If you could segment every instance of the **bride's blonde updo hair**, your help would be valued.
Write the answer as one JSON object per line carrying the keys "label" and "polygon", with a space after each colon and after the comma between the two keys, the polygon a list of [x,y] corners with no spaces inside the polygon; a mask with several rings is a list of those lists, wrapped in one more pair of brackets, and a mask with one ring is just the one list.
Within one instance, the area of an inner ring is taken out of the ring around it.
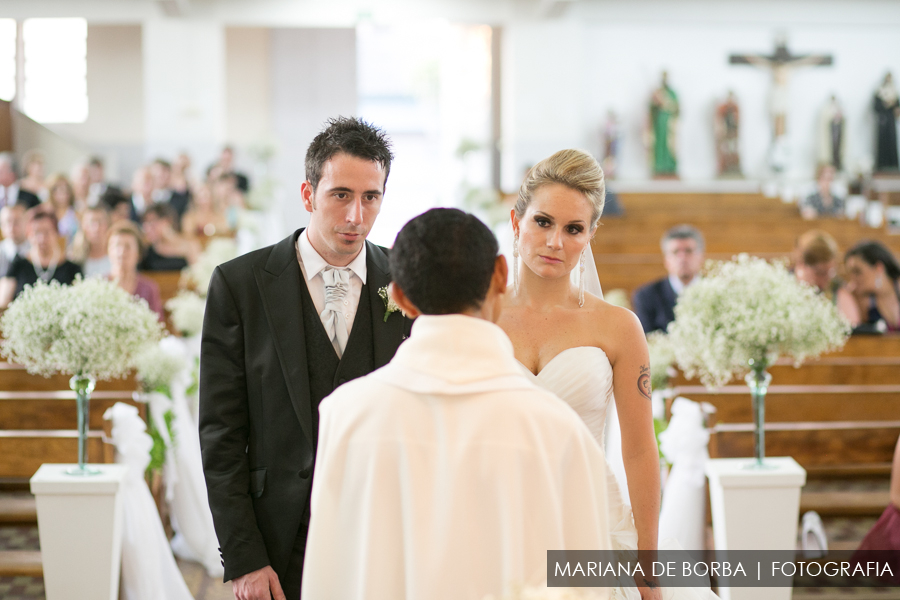
{"label": "bride's blonde updo hair", "polygon": [[591,231],[597,225],[605,203],[605,181],[603,172],[597,161],[589,154],[583,151],[574,149],[562,150],[539,162],[531,168],[520,188],[517,201],[514,208],[517,218],[522,219],[532,199],[535,191],[541,186],[552,183],[561,184],[583,194],[592,206]]}

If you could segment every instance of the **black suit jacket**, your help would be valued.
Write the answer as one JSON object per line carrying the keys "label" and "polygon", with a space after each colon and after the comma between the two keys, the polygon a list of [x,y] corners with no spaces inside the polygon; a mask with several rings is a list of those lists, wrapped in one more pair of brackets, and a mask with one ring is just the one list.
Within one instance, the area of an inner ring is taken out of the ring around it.
{"label": "black suit jacket", "polygon": [[[230,261],[216,268],[210,283],[202,337],[200,377],[200,440],[209,501],[224,563],[226,581],[271,564],[276,571],[285,568],[298,532],[312,482],[317,435],[313,425],[307,364],[316,357],[306,356],[301,297],[305,284],[294,247],[300,229],[281,242]],[[385,305],[377,291],[390,282],[387,250],[367,242],[367,292],[370,296],[371,315],[356,314],[356,319],[367,317],[372,320],[375,369],[387,364],[409,332],[411,322],[397,312],[384,321]]]}
{"label": "black suit jacket", "polygon": [[633,300],[634,311],[638,317],[646,334],[658,330],[666,331],[668,325],[675,319],[674,310],[677,300],[677,296],[667,277],[641,287],[635,292]]}

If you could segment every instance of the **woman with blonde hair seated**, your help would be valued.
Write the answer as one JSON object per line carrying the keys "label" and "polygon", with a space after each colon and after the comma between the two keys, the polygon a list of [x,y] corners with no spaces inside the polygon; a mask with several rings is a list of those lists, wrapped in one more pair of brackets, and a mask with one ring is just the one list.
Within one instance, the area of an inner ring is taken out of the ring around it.
{"label": "woman with blonde hair seated", "polygon": [[108,278],[116,281],[121,288],[137,297],[144,299],[148,303],[149,307],[157,313],[161,321],[165,320],[159,288],[154,281],[137,273],[137,267],[147,249],[147,242],[139,228],[131,221],[120,221],[111,226],[109,231],[108,252],[111,268]]}
{"label": "woman with blonde hair seated", "polygon": [[794,273],[799,280],[817,289],[837,306],[839,311],[854,327],[860,324],[861,317],[858,303],[846,286],[837,276],[837,263],[840,253],[837,243],[831,235],[821,230],[809,230],[798,238],[795,250],[795,258]]}
{"label": "woman with blonde hair seated", "polygon": [[69,248],[68,254],[71,260],[82,265],[82,270],[85,277],[95,277],[106,276],[110,271],[111,267],[107,251],[108,232],[111,224],[110,212],[102,205],[86,208],[81,217],[81,227]]}

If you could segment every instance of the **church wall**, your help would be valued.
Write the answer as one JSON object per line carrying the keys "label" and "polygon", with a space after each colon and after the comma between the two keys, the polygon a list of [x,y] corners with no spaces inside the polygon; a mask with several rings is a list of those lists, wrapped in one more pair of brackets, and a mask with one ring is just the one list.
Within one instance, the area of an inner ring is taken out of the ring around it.
{"label": "church wall", "polygon": [[[814,174],[819,114],[828,97],[835,92],[844,107],[847,124],[846,162],[852,168],[871,163],[873,152],[872,94],[888,68],[900,75],[900,22],[888,18],[884,24],[860,23],[868,6],[870,19],[876,18],[872,3],[862,3],[863,15],[854,14],[847,25],[831,21],[806,25],[759,20],[737,23],[732,16],[699,24],[688,19],[672,22],[636,21],[632,13],[601,23],[597,14],[573,15],[556,22],[520,22],[507,27],[507,62],[505,135],[504,187],[517,187],[523,167],[563,147],[575,146],[601,152],[600,130],[610,108],[619,114],[622,133],[618,178],[629,180],[647,179],[649,172],[644,141],[649,95],[658,84],[661,70],[668,69],[670,82],[681,101],[679,171],[683,180],[710,180],[716,175],[712,121],[715,104],[733,88],[742,108],[741,146],[743,169],[748,177],[759,178],[765,175],[765,157],[772,131],[767,105],[772,80],[769,71],[744,65],[728,65],[728,56],[733,53],[771,54],[776,32],[786,31],[789,49],[796,54],[814,53],[831,54],[835,63],[829,67],[805,67],[792,72],[788,131],[792,152],[788,177],[797,180],[810,179]],[[789,1],[786,14],[796,15]]]}

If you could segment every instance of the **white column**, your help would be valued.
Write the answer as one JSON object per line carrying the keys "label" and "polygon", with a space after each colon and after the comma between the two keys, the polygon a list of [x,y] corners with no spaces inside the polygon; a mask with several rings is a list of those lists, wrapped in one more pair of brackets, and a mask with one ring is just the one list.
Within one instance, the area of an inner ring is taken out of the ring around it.
{"label": "white column", "polygon": [[120,489],[128,467],[123,465],[90,465],[100,470],[100,474],[89,476],[72,476],[65,472],[74,465],[43,464],[30,480],[31,490],[36,497],[36,501],[46,600],[117,600],[119,592],[119,580],[121,561],[123,515]]}
{"label": "white column", "polygon": [[224,27],[220,24],[209,20],[171,19],[160,18],[146,21],[143,26],[144,118],[145,152],[150,159],[160,156],[172,159],[178,152],[187,151],[194,160],[196,173],[202,173],[217,155],[225,141],[226,103],[225,67],[226,60]]}
{"label": "white column", "polygon": [[[747,458],[714,459],[707,462],[706,472],[709,482],[715,545],[716,550],[793,550],[796,546],[801,488],[806,482],[806,471],[791,457],[765,458],[765,468],[754,468],[755,459]],[[771,600],[790,600],[792,588],[720,588],[720,597],[724,600],[754,600],[760,598]]]}

